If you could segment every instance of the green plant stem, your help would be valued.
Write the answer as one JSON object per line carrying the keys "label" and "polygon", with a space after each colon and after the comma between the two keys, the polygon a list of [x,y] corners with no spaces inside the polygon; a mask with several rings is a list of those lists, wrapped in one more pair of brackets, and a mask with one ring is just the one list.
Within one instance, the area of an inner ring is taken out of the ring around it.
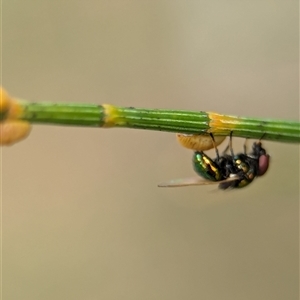
{"label": "green plant stem", "polygon": [[23,110],[20,119],[28,121],[32,123],[81,126],[100,127],[120,127],[174,132],[190,134],[206,134],[211,133],[222,136],[227,135],[232,131],[234,136],[248,138],[270,140],[284,142],[289,142],[300,143],[300,123],[295,121],[290,121],[266,119],[240,117],[230,116],[200,111],[196,112],[190,111],[151,109],[146,109],[126,107],[117,107],[110,105],[72,104],[39,103],[23,102],[19,102]]}

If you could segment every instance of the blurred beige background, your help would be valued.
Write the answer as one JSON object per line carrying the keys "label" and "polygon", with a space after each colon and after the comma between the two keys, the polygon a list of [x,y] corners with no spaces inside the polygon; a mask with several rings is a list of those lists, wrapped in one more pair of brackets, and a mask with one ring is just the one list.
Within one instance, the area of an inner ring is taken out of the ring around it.
{"label": "blurred beige background", "polygon": [[[174,134],[124,129],[95,129],[35,125],[29,139],[12,147],[1,149],[3,240],[3,299],[173,299],[299,299],[299,146],[295,145],[266,142],[265,146],[273,158],[269,173],[245,189],[219,193],[213,186],[176,189],[158,189],[157,183],[174,178],[192,176],[191,152],[178,146]],[[109,103],[122,106],[216,111],[220,113],[299,120],[299,58],[298,1],[170,1],[92,1],[31,1],[11,0],[2,2],[2,85],[13,95],[34,101]],[[244,140],[234,139],[235,149],[241,151]]]}

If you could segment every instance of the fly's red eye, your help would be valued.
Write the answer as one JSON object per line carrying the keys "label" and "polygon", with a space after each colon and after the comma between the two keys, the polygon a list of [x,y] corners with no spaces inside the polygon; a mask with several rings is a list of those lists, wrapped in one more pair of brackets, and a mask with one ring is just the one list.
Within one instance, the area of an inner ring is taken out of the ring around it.
{"label": "fly's red eye", "polygon": [[258,167],[258,174],[256,175],[260,176],[264,175],[268,169],[269,166],[270,156],[266,154],[259,156]]}

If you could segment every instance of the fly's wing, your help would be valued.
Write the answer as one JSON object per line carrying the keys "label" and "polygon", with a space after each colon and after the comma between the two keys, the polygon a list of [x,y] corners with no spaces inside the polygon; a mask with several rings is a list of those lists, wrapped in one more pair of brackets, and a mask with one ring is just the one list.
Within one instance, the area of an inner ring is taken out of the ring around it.
{"label": "fly's wing", "polygon": [[172,180],[165,182],[159,184],[158,187],[179,187],[190,186],[207,185],[211,185],[218,184],[222,183],[235,181],[240,179],[240,177],[236,175],[231,175],[230,177],[224,180],[220,181],[211,181],[203,179],[199,177],[195,177],[179,179]]}

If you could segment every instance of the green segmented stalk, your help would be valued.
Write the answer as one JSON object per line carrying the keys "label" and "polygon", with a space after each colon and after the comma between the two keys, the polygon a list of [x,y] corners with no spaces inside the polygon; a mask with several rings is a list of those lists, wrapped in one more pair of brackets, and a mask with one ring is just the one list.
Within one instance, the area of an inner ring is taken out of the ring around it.
{"label": "green segmented stalk", "polygon": [[77,104],[69,104],[41,103],[30,103],[21,101],[20,103],[23,108],[23,111],[20,119],[28,121],[31,123],[49,124],[64,125],[68,125],[98,127],[102,127],[104,124],[102,120],[104,113],[103,107],[101,105],[97,105],[89,104],[91,105]]}
{"label": "green segmented stalk", "polygon": [[132,128],[194,134],[211,133],[222,136],[227,135],[232,131],[234,136],[248,138],[270,140],[284,142],[289,142],[300,143],[300,123],[296,121],[291,121],[238,117],[200,111],[199,112],[175,110],[147,109],[124,107],[116,107],[111,105],[75,104],[35,103],[20,101],[20,105],[22,109],[19,119],[25,120],[31,123],[66,125],[98,127],[117,127]]}

